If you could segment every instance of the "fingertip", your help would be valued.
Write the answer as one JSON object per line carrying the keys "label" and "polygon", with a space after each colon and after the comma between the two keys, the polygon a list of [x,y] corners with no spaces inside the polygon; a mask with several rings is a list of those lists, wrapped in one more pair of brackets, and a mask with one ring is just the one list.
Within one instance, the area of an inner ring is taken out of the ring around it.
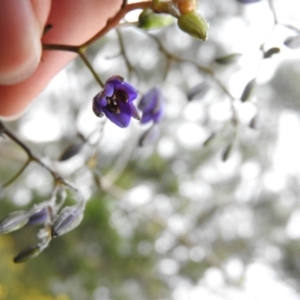
{"label": "fingertip", "polygon": [[30,0],[25,0],[21,1],[17,0],[12,0],[8,1],[0,1],[0,73],[0,84],[5,85],[11,85],[22,81],[29,77],[35,70],[39,63],[42,51],[40,39],[41,35],[40,29]]}

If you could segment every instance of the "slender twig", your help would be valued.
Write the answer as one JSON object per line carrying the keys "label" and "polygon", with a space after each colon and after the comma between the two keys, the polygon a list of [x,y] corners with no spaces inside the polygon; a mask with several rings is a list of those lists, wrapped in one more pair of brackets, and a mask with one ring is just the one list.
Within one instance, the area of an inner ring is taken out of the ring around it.
{"label": "slender twig", "polygon": [[126,66],[128,70],[128,74],[130,78],[133,71],[135,71],[135,69],[132,65],[128,58],[126,51],[124,42],[120,29],[117,28],[116,31],[118,37],[121,53],[123,55]]}
{"label": "slender twig", "polygon": [[[32,161],[36,162],[50,173],[56,182],[60,182],[65,184],[65,180],[61,179],[63,178],[53,170],[43,162],[34,154],[32,152],[27,145],[23,142],[13,133],[7,128],[5,127],[3,123],[1,123],[1,125],[3,129],[2,133],[8,137],[23,149],[26,153],[28,157],[28,163]],[[26,163],[24,166],[24,170],[27,165]],[[22,169],[19,171],[23,171],[23,167]]]}
{"label": "slender twig", "polygon": [[29,158],[18,172],[10,179],[2,185],[2,188],[6,188],[7,187],[11,184],[20,176],[30,163],[31,161],[31,159]]}
{"label": "slender twig", "polygon": [[87,41],[80,45],[80,47],[86,47],[93,43],[95,41],[102,37],[109,31],[117,26],[127,13],[134,10],[139,9],[153,8],[153,4],[152,1],[142,2],[144,1],[130,4],[123,3],[120,9],[115,16],[114,16],[108,20],[104,28],[102,29],[91,38]]}
{"label": "slender twig", "polygon": [[78,53],[80,57],[92,74],[93,75],[95,79],[103,89],[104,86],[104,84],[103,82],[98,75],[89,61],[86,55],[85,54],[85,48],[84,50],[81,46],[78,51]]}
{"label": "slender twig", "polygon": [[197,67],[199,71],[200,71],[210,76],[217,85],[222,89],[224,93],[228,95],[230,99],[235,100],[236,100],[234,96],[230,93],[226,86],[217,78],[214,72],[211,68],[202,65],[190,59],[184,58],[172,53],[165,47],[160,39],[154,35],[148,34],[151,37],[155,40],[158,45],[161,52],[165,55],[167,59],[176,61],[182,63],[186,63],[191,64]]}

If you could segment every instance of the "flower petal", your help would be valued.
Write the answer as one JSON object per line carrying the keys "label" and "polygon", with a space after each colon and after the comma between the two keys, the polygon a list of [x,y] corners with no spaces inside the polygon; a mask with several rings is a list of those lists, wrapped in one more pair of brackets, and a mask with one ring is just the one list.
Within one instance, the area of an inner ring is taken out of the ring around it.
{"label": "flower petal", "polygon": [[163,115],[163,110],[159,110],[158,112],[153,115],[153,119],[154,123],[158,123],[161,119]]}
{"label": "flower petal", "polygon": [[136,107],[133,105],[135,104],[129,103],[131,110],[131,116],[136,119],[139,120],[140,120],[140,116],[138,111]]}
{"label": "flower petal", "polygon": [[100,106],[102,105],[97,104],[97,102],[95,98],[94,97],[93,104],[93,108],[92,106],[93,112],[94,112],[96,116],[101,117],[103,116],[104,112],[102,107]]}
{"label": "flower petal", "polygon": [[119,83],[116,85],[116,89],[119,89],[125,91],[128,96],[128,102],[131,102],[137,98],[138,94],[137,90],[130,84],[126,82],[121,82],[123,83]]}
{"label": "flower petal", "polygon": [[116,83],[115,83],[111,81],[112,82],[106,82],[105,85],[104,89],[102,93],[104,98],[109,97],[111,97],[114,93]]}
{"label": "flower petal", "polygon": [[131,117],[131,106],[127,103],[119,103],[120,113],[117,114],[113,113],[110,112],[105,109],[104,110],[105,115],[114,123],[118,126],[122,128],[128,127]]}
{"label": "flower petal", "polygon": [[120,83],[124,82],[124,78],[118,75],[113,75],[115,76],[110,76],[112,77],[108,78],[105,84],[110,84],[110,83],[114,86],[119,83]]}
{"label": "flower petal", "polygon": [[141,120],[140,119],[141,124],[145,124],[151,121],[152,119],[152,115],[148,113],[149,114],[143,114]]}
{"label": "flower petal", "polygon": [[138,106],[139,109],[146,113],[150,111],[154,110],[157,104],[158,95],[157,94],[157,89],[153,89],[148,92],[148,93],[143,96]]}

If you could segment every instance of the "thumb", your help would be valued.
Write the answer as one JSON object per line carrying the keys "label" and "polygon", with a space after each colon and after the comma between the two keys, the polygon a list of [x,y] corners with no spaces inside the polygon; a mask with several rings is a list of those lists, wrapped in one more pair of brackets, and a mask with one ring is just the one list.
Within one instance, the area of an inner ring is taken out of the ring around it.
{"label": "thumb", "polygon": [[41,55],[40,29],[30,0],[12,0],[6,1],[0,1],[0,80],[0,84],[5,85],[9,85],[17,83],[26,79],[35,71],[39,63]]}

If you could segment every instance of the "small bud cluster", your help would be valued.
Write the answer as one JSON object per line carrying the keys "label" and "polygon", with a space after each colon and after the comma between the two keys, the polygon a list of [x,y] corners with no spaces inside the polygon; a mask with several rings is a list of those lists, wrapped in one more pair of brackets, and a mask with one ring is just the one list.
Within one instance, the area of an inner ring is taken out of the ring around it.
{"label": "small bud cluster", "polygon": [[61,190],[61,188],[55,188],[50,200],[34,206],[28,211],[23,210],[10,213],[7,217],[0,222],[0,234],[6,234],[20,229],[25,226],[33,225],[34,226],[39,225],[43,227],[37,233],[38,243],[23,249],[20,253],[15,256],[14,261],[16,263],[20,263],[38,256],[49,244],[52,238],[60,236],[70,231],[79,225],[83,218],[83,214],[85,206],[85,202],[81,201],[75,205],[66,207],[61,210],[60,209],[66,199],[66,195],[65,190]]}
{"label": "small bud cluster", "polygon": [[[171,15],[177,19],[179,28],[183,31],[195,38],[205,41],[207,38],[208,25],[206,21],[200,14],[197,10],[198,8],[198,0],[172,0],[168,1],[158,0],[153,0],[154,11],[157,13],[166,13]],[[146,20],[148,21],[143,23],[150,23],[150,21]],[[149,24],[147,29],[149,28]]]}

